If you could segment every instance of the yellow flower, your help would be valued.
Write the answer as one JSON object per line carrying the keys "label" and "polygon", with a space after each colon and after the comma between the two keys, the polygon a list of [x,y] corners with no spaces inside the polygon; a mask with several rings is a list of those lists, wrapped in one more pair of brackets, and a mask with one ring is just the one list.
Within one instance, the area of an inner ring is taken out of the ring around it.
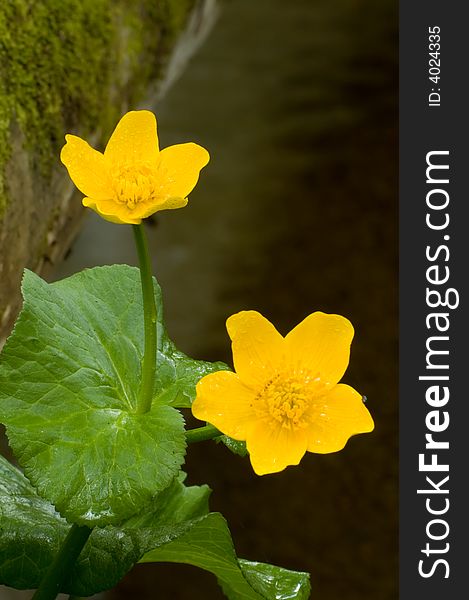
{"label": "yellow flower", "polygon": [[123,116],[113,133],[103,154],[95,150],[85,141],[75,135],[66,135],[66,143],[61,152],[61,160],[68,170],[70,177],[81,192],[86,196],[83,200],[84,206],[91,208],[107,220],[117,223],[139,224],[141,220],[160,210],[184,207],[188,201],[187,197],[197,183],[200,171],[209,162],[209,154],[205,149],[194,143],[188,143],[171,146],[160,151],[159,149],[155,115],[149,111],[130,111]]}
{"label": "yellow flower", "polygon": [[233,358],[236,372],[222,371],[207,375],[198,382],[192,410],[195,417],[209,422],[225,434],[237,440],[245,440],[254,471],[259,475],[281,471],[289,465],[298,465],[305,452],[328,453],[341,450],[351,435],[373,431],[374,424],[360,394],[348,385],[338,383],[348,366],[350,347],[354,332],[351,323],[343,317],[316,312],[308,316],[284,338],[266,318],[254,311],[244,311],[231,316],[227,321],[227,329],[232,341]]}

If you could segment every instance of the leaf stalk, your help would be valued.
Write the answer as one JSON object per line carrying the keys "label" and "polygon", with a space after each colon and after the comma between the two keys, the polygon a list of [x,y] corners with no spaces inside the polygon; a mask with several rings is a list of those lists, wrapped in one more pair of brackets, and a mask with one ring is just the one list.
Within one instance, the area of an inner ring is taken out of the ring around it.
{"label": "leaf stalk", "polygon": [[83,526],[73,524],[59,550],[49,567],[33,597],[32,600],[54,600],[60,592],[61,585],[70,575],[74,565],[87,541],[93,529]]}
{"label": "leaf stalk", "polygon": [[205,426],[189,430],[186,431],[186,440],[187,444],[208,440],[223,435],[219,430],[212,425],[208,424]]}

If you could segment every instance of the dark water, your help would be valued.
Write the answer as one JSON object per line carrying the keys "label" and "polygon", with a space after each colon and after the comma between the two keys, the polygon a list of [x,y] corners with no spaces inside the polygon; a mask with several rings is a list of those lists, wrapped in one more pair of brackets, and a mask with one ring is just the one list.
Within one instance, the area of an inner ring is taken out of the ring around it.
{"label": "dark water", "polygon": [[[155,270],[164,290],[168,327],[177,344],[190,355],[211,360],[231,361],[224,323],[227,316],[241,309],[257,309],[270,318],[283,334],[313,310],[344,314],[356,327],[350,366],[344,380],[366,395],[377,426],[374,433],[352,439],[341,453],[323,456],[308,454],[300,466],[270,477],[256,478],[247,462],[209,443],[192,446],[187,461],[190,483],[208,482],[214,489],[212,507],[227,516],[239,556],[312,572],[313,598],[324,600],[394,600],[397,596],[397,468],[396,435],[397,420],[396,357],[397,282],[396,5],[390,0],[292,0],[227,1],[213,34],[157,110],[161,146],[195,140],[209,149],[212,159],[185,209],[160,214],[157,227],[150,231]],[[136,568],[112,593],[112,598],[205,599],[222,597],[211,576],[189,567],[155,565]],[[118,262],[135,263],[131,229],[107,223],[92,215],[57,278],[91,265]]]}

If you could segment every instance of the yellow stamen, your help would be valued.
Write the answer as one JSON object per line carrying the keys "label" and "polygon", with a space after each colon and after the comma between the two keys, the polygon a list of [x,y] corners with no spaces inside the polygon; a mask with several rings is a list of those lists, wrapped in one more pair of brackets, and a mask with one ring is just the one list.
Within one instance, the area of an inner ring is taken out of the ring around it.
{"label": "yellow stamen", "polygon": [[306,410],[310,408],[315,399],[321,392],[322,387],[319,377],[314,377],[309,373],[300,372],[294,373],[279,374],[269,381],[258,394],[255,401],[255,407],[260,413],[267,414],[273,419],[280,423],[282,427],[289,429],[303,428],[308,425],[305,415]]}
{"label": "yellow stamen", "polygon": [[125,204],[129,209],[133,209],[138,204],[144,203],[152,201],[157,197],[160,187],[158,184],[153,170],[145,165],[132,166],[124,166],[114,170],[112,177],[116,201],[121,204]]}

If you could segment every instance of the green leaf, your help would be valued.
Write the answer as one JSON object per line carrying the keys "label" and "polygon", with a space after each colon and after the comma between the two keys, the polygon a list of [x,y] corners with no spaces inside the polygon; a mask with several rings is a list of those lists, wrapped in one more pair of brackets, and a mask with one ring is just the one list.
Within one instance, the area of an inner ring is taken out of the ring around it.
{"label": "green leaf", "polygon": [[167,487],[179,470],[185,455],[184,423],[180,413],[167,403],[189,402],[193,398],[195,384],[201,374],[219,369],[219,365],[193,361],[177,351],[165,332],[162,320],[161,291],[155,281],[155,293],[159,320],[157,371],[154,401],[150,412],[141,416],[134,413],[140,383],[143,352],[143,319],[139,270],[122,265],[87,270],[59,282],[48,284],[27,270],[23,282],[24,306],[13,332],[4,349],[0,365],[0,419],[6,426],[10,444],[26,474],[42,496],[54,504],[60,513],[71,522],[92,526],[117,523],[141,511],[155,495]]}
{"label": "green leaf", "polygon": [[[208,506],[209,487],[185,487],[182,482],[184,474],[180,475],[154,502],[145,513],[117,527],[95,528],[80,556],[69,581],[65,582],[63,592],[87,596],[114,586],[147,550],[172,539],[192,525],[192,520],[206,514]],[[70,526],[47,501],[40,497],[22,473],[0,455],[0,583],[18,589],[36,589],[49,564],[65,538]]]}
{"label": "green leaf", "polygon": [[93,530],[88,543],[81,554],[69,581],[65,583],[64,592],[80,596],[88,596],[97,592],[112,588],[148,550],[172,540],[186,531],[192,525],[193,519],[199,518],[207,513],[210,490],[207,486],[198,486],[184,487],[183,482],[185,474],[181,472],[168,488],[162,492],[144,512],[128,520],[118,527],[109,526]]}
{"label": "green leaf", "polygon": [[[209,490],[207,486],[184,487],[183,480],[185,475],[181,473],[144,513],[130,519],[119,527],[110,526],[94,529],[78,560],[69,580],[64,583],[63,592],[80,596],[87,596],[113,587],[143,555],[142,562],[168,561],[189,563],[214,572],[228,597],[232,599],[257,600],[264,598],[273,600],[306,599],[309,593],[308,575],[236,558],[229,530],[223,517],[217,513],[207,515]],[[22,473],[0,456],[0,584],[21,589],[37,588],[48,565],[58,550],[70,527],[46,500],[40,497]]]}
{"label": "green leaf", "polygon": [[182,408],[190,408],[195,397],[195,387],[197,383],[201,378],[210,373],[221,370],[228,370],[228,366],[221,362],[216,362],[212,363],[193,359],[185,355],[174,347],[174,344],[164,334],[163,345],[163,356],[159,356],[159,370],[157,374],[156,386],[158,386],[157,394],[160,401],[171,406]]}
{"label": "green leaf", "polygon": [[179,475],[166,490],[160,493],[147,510],[127,520],[124,525],[125,529],[133,528],[131,529],[154,527],[171,526],[177,523],[192,520],[205,515],[209,513],[209,508],[208,501],[211,491],[207,485],[186,487],[183,483],[186,477],[185,473],[181,471]]}
{"label": "green leaf", "polygon": [[12,465],[0,455],[0,583],[21,589],[36,587],[52,555],[58,550],[58,540],[65,537],[68,527],[67,523],[58,515],[50,504],[38,497],[28,480]]}
{"label": "green leaf", "polygon": [[217,577],[225,593],[230,600],[284,600],[296,598],[306,600],[310,594],[309,574],[290,571],[279,567],[237,559],[226,521],[220,513],[211,513],[193,523],[192,527],[171,541],[145,554],[139,562],[174,562],[190,564],[211,572]]}
{"label": "green leaf", "polygon": [[215,438],[215,442],[220,442],[224,444],[231,452],[242,457],[247,457],[248,453],[245,441],[239,441],[225,435]]}
{"label": "green leaf", "polygon": [[244,576],[250,584],[262,597],[274,600],[307,600],[310,596],[310,587],[309,574],[304,572],[291,571],[280,567],[268,564],[249,561],[242,559],[238,559],[239,565]]}

